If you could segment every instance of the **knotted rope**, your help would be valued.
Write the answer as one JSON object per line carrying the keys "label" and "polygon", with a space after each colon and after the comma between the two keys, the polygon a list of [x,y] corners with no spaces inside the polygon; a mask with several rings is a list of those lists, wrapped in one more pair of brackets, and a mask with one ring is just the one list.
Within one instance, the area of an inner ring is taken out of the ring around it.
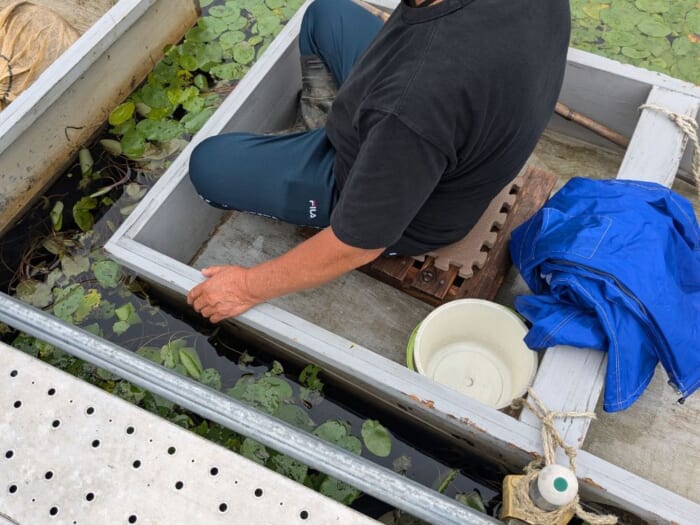
{"label": "knotted rope", "polygon": [[652,104],[644,104],[639,107],[640,110],[649,109],[660,113],[666,116],[682,130],[686,134],[694,149],[693,152],[691,166],[691,171],[695,181],[696,189],[700,197],[700,143],[698,137],[698,125],[695,119],[691,117],[673,112],[664,107]]}
{"label": "knotted rope", "polygon": [[593,419],[597,418],[594,412],[566,412],[550,411],[530,388],[528,392],[528,399],[515,399],[511,405],[515,408],[527,407],[542,423],[542,439],[544,454],[543,459],[533,460],[525,469],[525,476],[519,480],[514,495],[516,504],[524,519],[530,523],[543,524],[550,524],[559,523],[573,512],[576,516],[592,525],[612,525],[617,523],[617,517],[610,515],[600,515],[587,512],[581,507],[578,495],[567,505],[561,507],[551,511],[545,511],[536,506],[530,498],[529,491],[531,484],[544,466],[556,463],[556,449],[561,446],[569,460],[569,467],[575,474],[575,465],[576,449],[566,444],[554,425],[555,418],[578,418],[583,417]]}

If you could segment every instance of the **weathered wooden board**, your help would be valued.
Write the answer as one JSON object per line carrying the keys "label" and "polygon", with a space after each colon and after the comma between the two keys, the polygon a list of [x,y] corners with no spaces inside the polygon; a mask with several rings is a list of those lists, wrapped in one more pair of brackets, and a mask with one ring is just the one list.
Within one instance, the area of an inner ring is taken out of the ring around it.
{"label": "weathered wooden board", "polygon": [[[653,109],[643,109],[639,121],[623,161],[618,178],[656,182],[668,187],[672,185],[685,151],[688,140],[688,136],[664,114]],[[695,119],[700,109],[700,98],[682,94],[659,87],[653,87],[645,104],[667,109],[672,112]]]}

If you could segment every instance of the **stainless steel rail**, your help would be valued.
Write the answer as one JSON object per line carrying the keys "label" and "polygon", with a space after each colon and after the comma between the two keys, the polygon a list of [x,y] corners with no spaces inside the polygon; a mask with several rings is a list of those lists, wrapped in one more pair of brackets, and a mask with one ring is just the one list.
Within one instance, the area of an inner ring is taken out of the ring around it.
{"label": "stainless steel rail", "polygon": [[21,302],[0,292],[0,320],[15,328],[49,343],[77,357],[109,371],[138,386],[161,396],[208,419],[259,442],[353,486],[370,495],[410,514],[436,525],[497,524],[501,522],[471,509],[388,469],[297,429],[188,378],[180,376],[133,353]]}

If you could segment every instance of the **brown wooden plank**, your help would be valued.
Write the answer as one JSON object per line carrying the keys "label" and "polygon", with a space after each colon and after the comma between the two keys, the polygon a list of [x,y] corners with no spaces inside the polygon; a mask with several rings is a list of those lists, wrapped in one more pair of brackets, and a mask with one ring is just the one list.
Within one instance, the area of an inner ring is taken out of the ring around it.
{"label": "brown wooden plank", "polygon": [[413,260],[407,257],[381,257],[372,262],[359,268],[360,271],[392,286],[402,289],[412,266]]}
{"label": "brown wooden plank", "polygon": [[445,298],[452,286],[459,270],[453,266],[446,271],[438,269],[434,264],[434,258],[428,256],[422,267],[411,283],[411,288],[441,301]]}

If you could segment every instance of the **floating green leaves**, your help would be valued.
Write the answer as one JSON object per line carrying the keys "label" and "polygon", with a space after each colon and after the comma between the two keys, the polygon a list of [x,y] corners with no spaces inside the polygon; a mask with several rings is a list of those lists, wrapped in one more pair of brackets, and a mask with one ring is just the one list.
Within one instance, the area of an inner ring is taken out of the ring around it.
{"label": "floating green leaves", "polygon": [[640,10],[652,13],[661,13],[665,12],[669,10],[669,0],[635,0],[635,4]]}
{"label": "floating green leaves", "polygon": [[208,14],[214,17],[224,18],[235,15],[240,17],[240,8],[230,3],[218,6],[215,6],[210,9]]}
{"label": "floating green leaves", "polygon": [[238,79],[242,78],[244,74],[244,70],[240,66],[240,64],[232,63],[224,63],[211,68],[210,72],[213,76],[222,80],[231,80]]}
{"label": "floating green leaves", "polygon": [[473,491],[469,493],[461,493],[457,495],[455,499],[461,503],[473,509],[483,513],[487,513],[486,507],[484,503],[483,499],[477,491]]}
{"label": "floating green leaves", "polygon": [[[696,7],[695,9],[688,11],[685,19],[689,30],[696,35],[700,35],[700,8]],[[695,43],[699,42],[696,38]]]}
{"label": "floating green leaves", "polygon": [[609,0],[605,1],[589,0],[572,0],[572,45],[582,49],[700,84],[700,4],[695,0]]}
{"label": "floating green leaves", "polygon": [[331,477],[325,477],[319,488],[319,492],[324,495],[342,503],[346,505],[352,504],[361,494],[359,490],[341,481]]}
{"label": "floating green leaves", "polygon": [[240,451],[241,455],[263,466],[268,459],[269,459],[270,455],[264,445],[250,438],[246,438],[243,442]]}
{"label": "floating green leaves", "polygon": [[306,465],[288,456],[277,454],[270,459],[270,466],[277,472],[291,479],[300,483],[303,483],[308,473],[309,469]]}
{"label": "floating green leaves", "polygon": [[122,136],[120,144],[123,154],[132,158],[139,158],[144,154],[146,147],[146,139],[142,132],[135,129],[130,129]]}
{"label": "floating green leaves", "polygon": [[63,289],[56,288],[53,290],[54,300],[53,312],[55,316],[68,322],[72,322],[72,315],[79,307],[85,295],[85,292],[82,286],[78,284],[75,284]]}
{"label": "floating green leaves", "polygon": [[120,142],[112,139],[103,139],[99,142],[105,150],[110,154],[114,156],[118,156],[122,154],[122,148]]}
{"label": "floating green leaves", "polygon": [[166,48],[164,58],[156,64],[145,85],[132,94],[128,100],[113,110],[109,118],[110,130],[119,140],[105,139],[100,142],[111,155],[122,155],[145,164],[149,173],[166,164],[166,159],[153,159],[152,144],[171,152],[170,144],[177,144],[179,152],[183,146],[176,142],[183,136],[196,134],[211,116],[222,99],[217,90],[243,78],[254,61],[259,57],[292,14],[299,8],[304,0],[228,0],[222,4],[210,6],[211,2],[199,2],[205,13],[186,34],[183,42]]}
{"label": "floating green leaves", "polygon": [[285,379],[277,377],[264,377],[248,385],[242,395],[243,400],[271,414],[276,412],[284,401],[288,400],[292,397],[293,393],[291,386]]}
{"label": "floating green leaves", "polygon": [[81,173],[84,177],[89,177],[92,173],[92,169],[94,162],[89,150],[90,149],[84,148],[79,149],[79,162]]}
{"label": "floating green leaves", "polygon": [[391,437],[386,428],[381,425],[377,420],[366,420],[362,426],[361,433],[365,446],[374,454],[380,457],[387,457],[391,452]]}
{"label": "floating green leaves", "polygon": [[53,300],[51,287],[45,283],[28,279],[20,282],[17,287],[15,293],[17,298],[33,306],[40,308],[44,308],[50,305]]}
{"label": "floating green leaves", "polygon": [[180,360],[188,375],[193,378],[199,380],[202,374],[202,367],[201,362],[195,349],[186,347],[180,349],[180,355],[179,353]]}
{"label": "floating green leaves", "polygon": [[205,109],[197,113],[189,113],[183,117],[180,122],[188,133],[193,134],[197,132],[206,122],[215,111],[212,109]]}
{"label": "floating green leaves", "polygon": [[122,273],[119,264],[113,261],[107,260],[103,260],[94,263],[92,266],[93,273],[99,284],[104,288],[116,288],[121,280]]}
{"label": "floating green leaves", "polygon": [[113,330],[115,334],[120,335],[127,331],[131,326],[142,322],[142,321],[131,301],[114,310],[118,320],[118,321],[114,323]]}
{"label": "floating green leaves", "polygon": [[62,227],[63,221],[63,214],[64,206],[63,202],[59,200],[54,205],[50,213],[50,217],[54,231],[60,231]]}
{"label": "floating green leaves", "polygon": [[301,372],[299,376],[299,382],[303,385],[310,390],[320,391],[323,389],[324,385],[323,381],[318,377],[321,372],[321,368],[315,365],[310,364],[305,367]]}
{"label": "floating green leaves", "polygon": [[90,270],[90,261],[88,257],[75,254],[77,255],[65,255],[61,257],[61,266],[63,273],[66,277],[74,277]]}
{"label": "floating green leaves", "polygon": [[97,206],[97,202],[94,198],[88,197],[82,197],[73,207],[73,217],[76,224],[82,231],[86,232],[92,229],[94,224],[94,219],[92,212]]}
{"label": "floating green leaves", "polygon": [[244,41],[245,42],[240,42],[233,47],[233,57],[235,61],[241,64],[248,64],[254,60],[255,56],[255,48],[248,43]]}
{"label": "floating green leaves", "polygon": [[349,433],[349,425],[345,422],[331,420],[326,422],[321,425],[314,431],[314,435],[319,437],[349,451],[359,455],[362,451],[362,444],[359,439]]}
{"label": "floating green leaves", "polygon": [[221,376],[218,370],[212,368],[208,368],[203,370],[202,369],[199,379],[201,383],[212,388],[216,390],[221,390],[222,384]]}
{"label": "floating green leaves", "polygon": [[258,34],[261,36],[270,36],[279,32],[280,26],[280,22],[278,17],[273,14],[258,18],[257,26]]}
{"label": "floating green leaves", "polygon": [[307,410],[297,405],[289,404],[282,404],[275,413],[274,415],[280,419],[302,430],[311,431],[315,426],[314,422],[309,415]]}
{"label": "floating green leaves", "polygon": [[651,19],[645,19],[637,25],[638,29],[643,33],[653,37],[663,37],[671,33],[671,29],[666,23],[661,20]]}
{"label": "floating green leaves", "polygon": [[113,126],[118,126],[122,124],[131,119],[134,114],[135,108],[135,104],[131,100],[120,105],[111,112],[108,119],[109,124]]}
{"label": "floating green leaves", "polygon": [[137,349],[137,354],[157,364],[161,364],[161,349],[157,347],[148,346],[144,346]]}
{"label": "floating green leaves", "polygon": [[185,131],[178,121],[170,120],[159,120],[159,121],[147,119],[139,122],[136,126],[136,128],[146,140],[157,142],[166,142],[178,137]]}

